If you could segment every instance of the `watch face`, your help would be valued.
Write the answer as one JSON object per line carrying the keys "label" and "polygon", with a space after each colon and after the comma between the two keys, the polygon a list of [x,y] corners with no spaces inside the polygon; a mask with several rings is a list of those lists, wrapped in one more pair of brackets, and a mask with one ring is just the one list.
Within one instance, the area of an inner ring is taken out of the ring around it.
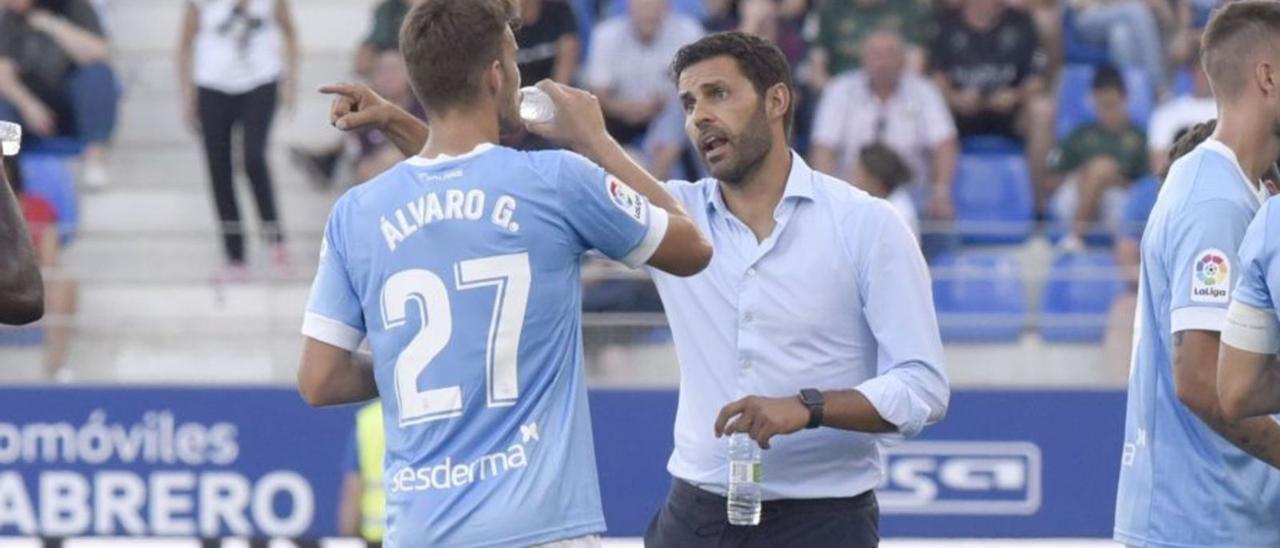
{"label": "watch face", "polygon": [[807,404],[818,404],[822,402],[822,397],[821,392],[815,389],[805,389],[801,391],[801,399]]}

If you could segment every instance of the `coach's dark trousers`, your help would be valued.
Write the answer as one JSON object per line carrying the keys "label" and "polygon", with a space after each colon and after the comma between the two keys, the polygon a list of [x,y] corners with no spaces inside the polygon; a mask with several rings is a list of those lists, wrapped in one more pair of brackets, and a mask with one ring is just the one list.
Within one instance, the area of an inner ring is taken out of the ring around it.
{"label": "coach's dark trousers", "polygon": [[668,499],[650,525],[645,537],[645,547],[650,548],[756,547],[830,547],[875,548],[879,543],[878,523],[879,511],[874,492],[870,491],[851,498],[793,499],[763,502],[760,525],[748,527],[728,525],[725,497],[705,491],[683,480],[675,479]]}

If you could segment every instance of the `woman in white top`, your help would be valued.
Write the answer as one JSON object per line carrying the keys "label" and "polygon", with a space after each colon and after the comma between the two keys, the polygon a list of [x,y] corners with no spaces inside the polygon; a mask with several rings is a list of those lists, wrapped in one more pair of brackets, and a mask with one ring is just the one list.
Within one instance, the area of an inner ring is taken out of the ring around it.
{"label": "woman in white top", "polygon": [[295,95],[297,44],[288,0],[188,0],[179,49],[179,68],[188,124],[202,135],[227,262],[223,278],[242,279],[246,276],[244,234],[233,183],[231,142],[233,130],[238,126],[242,132],[243,162],[275,265],[282,267],[287,263],[269,168],[266,159],[269,132],[279,99],[289,110]]}

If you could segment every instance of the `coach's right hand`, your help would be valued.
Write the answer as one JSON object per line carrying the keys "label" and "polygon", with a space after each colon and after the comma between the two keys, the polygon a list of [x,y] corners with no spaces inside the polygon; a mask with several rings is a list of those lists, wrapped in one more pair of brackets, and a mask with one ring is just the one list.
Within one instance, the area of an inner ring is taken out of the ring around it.
{"label": "coach's right hand", "polygon": [[527,129],[533,133],[591,158],[594,150],[611,139],[606,129],[603,113],[598,98],[593,94],[583,90],[557,83],[548,79],[538,82],[537,87],[551,97],[556,106],[556,114],[550,122],[542,123],[526,123]]}
{"label": "coach's right hand", "polygon": [[325,85],[318,90],[322,93],[335,96],[330,110],[330,121],[333,126],[342,131],[354,131],[368,128],[375,129],[385,129],[392,119],[398,108],[365,85],[344,83]]}

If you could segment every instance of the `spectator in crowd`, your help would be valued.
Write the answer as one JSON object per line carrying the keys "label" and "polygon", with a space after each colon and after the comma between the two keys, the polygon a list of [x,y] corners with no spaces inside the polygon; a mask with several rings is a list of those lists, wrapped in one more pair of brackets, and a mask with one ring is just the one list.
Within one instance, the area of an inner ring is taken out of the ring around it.
{"label": "spectator in crowd", "polygon": [[578,68],[581,44],[578,34],[576,18],[570,5],[564,0],[519,0],[522,25],[516,33],[517,44],[521,45],[516,58],[524,85],[532,85],[544,79],[550,79],[565,84],[572,84]]}
{"label": "spectator in crowd", "polygon": [[[389,50],[381,52],[376,58],[370,76],[370,87],[386,100],[424,120],[425,112],[413,94],[403,56],[397,50]],[[376,129],[367,129],[352,134],[350,138],[356,153],[355,166],[356,182],[362,183],[389,169],[404,158],[384,134]]]}
{"label": "spectator in crowd", "polygon": [[370,32],[358,48],[354,64],[357,75],[367,78],[371,75],[377,57],[380,53],[399,49],[399,33],[404,19],[411,8],[422,0],[382,0],[375,8]]}
{"label": "spectator in crowd", "polygon": [[21,121],[29,133],[37,137],[73,136],[84,143],[82,181],[91,188],[101,188],[110,183],[105,163],[107,143],[114,129],[119,98],[118,84],[109,65],[110,48],[97,13],[86,0],[1,0],[0,5],[0,119]]}
{"label": "spectator in crowd", "polygon": [[629,0],[627,14],[608,19],[598,25],[594,31],[583,75],[584,85],[598,97],[604,110],[609,133],[625,146],[638,146],[655,120],[671,106],[675,91],[669,69],[669,62],[680,47],[697,39],[704,33],[700,24],[690,17],[671,11],[667,0]]}
{"label": "spectator in crowd", "polygon": [[1046,85],[1043,76],[1046,61],[1034,23],[1026,13],[1006,7],[1003,0],[960,0],[958,9],[939,11],[929,48],[930,72],[952,111],[960,138],[978,135],[996,135],[1024,142],[1033,180],[1037,182],[1038,203],[1042,203],[1047,181],[1043,163],[1052,143],[1052,102],[1045,94]]}
{"label": "spectator in crowd", "polygon": [[907,70],[905,43],[896,31],[884,29],[867,34],[860,49],[863,59],[860,70],[845,73],[833,80],[823,94],[815,116],[810,156],[814,168],[846,179],[858,160],[859,152],[871,143],[883,143],[899,155],[915,174],[911,182],[916,189],[927,189],[929,217],[946,221],[953,216],[951,189],[958,153],[955,125],[942,95],[931,81]]}
{"label": "spectator in crowd", "polygon": [[1162,174],[1171,158],[1170,149],[1178,136],[1197,124],[1213,119],[1217,114],[1217,105],[1202,66],[1197,60],[1187,64],[1186,68],[1191,77],[1192,86],[1190,95],[1182,95],[1166,101],[1156,108],[1152,115],[1147,130],[1150,164],[1153,172]]}
{"label": "spectator in crowd", "polygon": [[1098,120],[1076,127],[1051,155],[1050,164],[1053,170],[1066,178],[1053,197],[1051,208],[1057,218],[1072,221],[1069,233],[1059,242],[1064,251],[1080,251],[1083,247],[1083,239],[1092,223],[1100,220],[1113,229],[1121,224],[1126,190],[1132,181],[1149,173],[1145,136],[1133,123],[1128,113],[1125,83],[1119,72],[1113,67],[1105,66],[1098,69],[1093,79],[1091,92]]}
{"label": "spectator in crowd", "polygon": [[862,148],[851,180],[855,185],[875,197],[887,200],[898,212],[918,238],[920,234],[919,219],[913,199],[906,185],[912,179],[912,170],[902,158],[889,147],[881,143],[872,143]]}
{"label": "spectator in crowd", "polygon": [[16,159],[7,159],[0,154],[0,325],[20,325],[38,321],[44,314],[44,289],[37,256],[24,219],[25,208],[21,208],[21,201],[10,188],[8,171],[16,164]]}
{"label": "spectator in crowd", "polygon": [[341,536],[362,538],[370,546],[381,546],[384,536],[386,507],[383,477],[383,460],[385,456],[385,436],[382,406],[379,399],[366,404],[357,411],[355,423],[342,468],[343,476],[338,513],[338,529]]}
{"label": "spectator in crowd", "polygon": [[188,0],[179,47],[179,77],[184,96],[188,124],[201,133],[227,262],[219,277],[223,281],[239,281],[247,277],[244,229],[235,193],[231,144],[233,131],[238,128],[242,133],[243,161],[275,267],[282,268],[288,264],[270,170],[266,158],[269,132],[278,104],[282,102],[286,110],[291,109],[295,94],[298,48],[288,0]]}
{"label": "spectator in crowd", "polygon": [[44,355],[44,371],[47,378],[54,378],[58,376],[65,364],[72,330],[72,317],[76,310],[78,284],[60,269],[61,245],[59,239],[57,214],[54,206],[46,199],[37,195],[25,192],[24,177],[17,157],[3,166],[11,191],[19,198],[22,214],[28,228],[32,244],[41,270],[45,272],[43,277],[46,318],[43,331]]}
{"label": "spectator in crowd", "polygon": [[1116,66],[1126,69],[1143,69],[1161,91],[1166,88],[1165,50],[1161,40],[1161,22],[1170,30],[1174,25],[1174,15],[1169,0],[1068,0],[1068,6],[1074,13],[1076,30],[1084,41],[1105,46],[1111,60]]}
{"label": "spectator in crowd", "polygon": [[810,86],[816,90],[825,87],[829,79],[843,72],[859,68],[863,59],[860,49],[869,33],[879,29],[890,29],[902,34],[909,44],[907,52],[910,67],[918,71],[923,65],[924,54],[920,46],[924,43],[928,24],[929,4],[923,0],[827,0],[819,3],[816,8],[818,28],[811,53]]}

